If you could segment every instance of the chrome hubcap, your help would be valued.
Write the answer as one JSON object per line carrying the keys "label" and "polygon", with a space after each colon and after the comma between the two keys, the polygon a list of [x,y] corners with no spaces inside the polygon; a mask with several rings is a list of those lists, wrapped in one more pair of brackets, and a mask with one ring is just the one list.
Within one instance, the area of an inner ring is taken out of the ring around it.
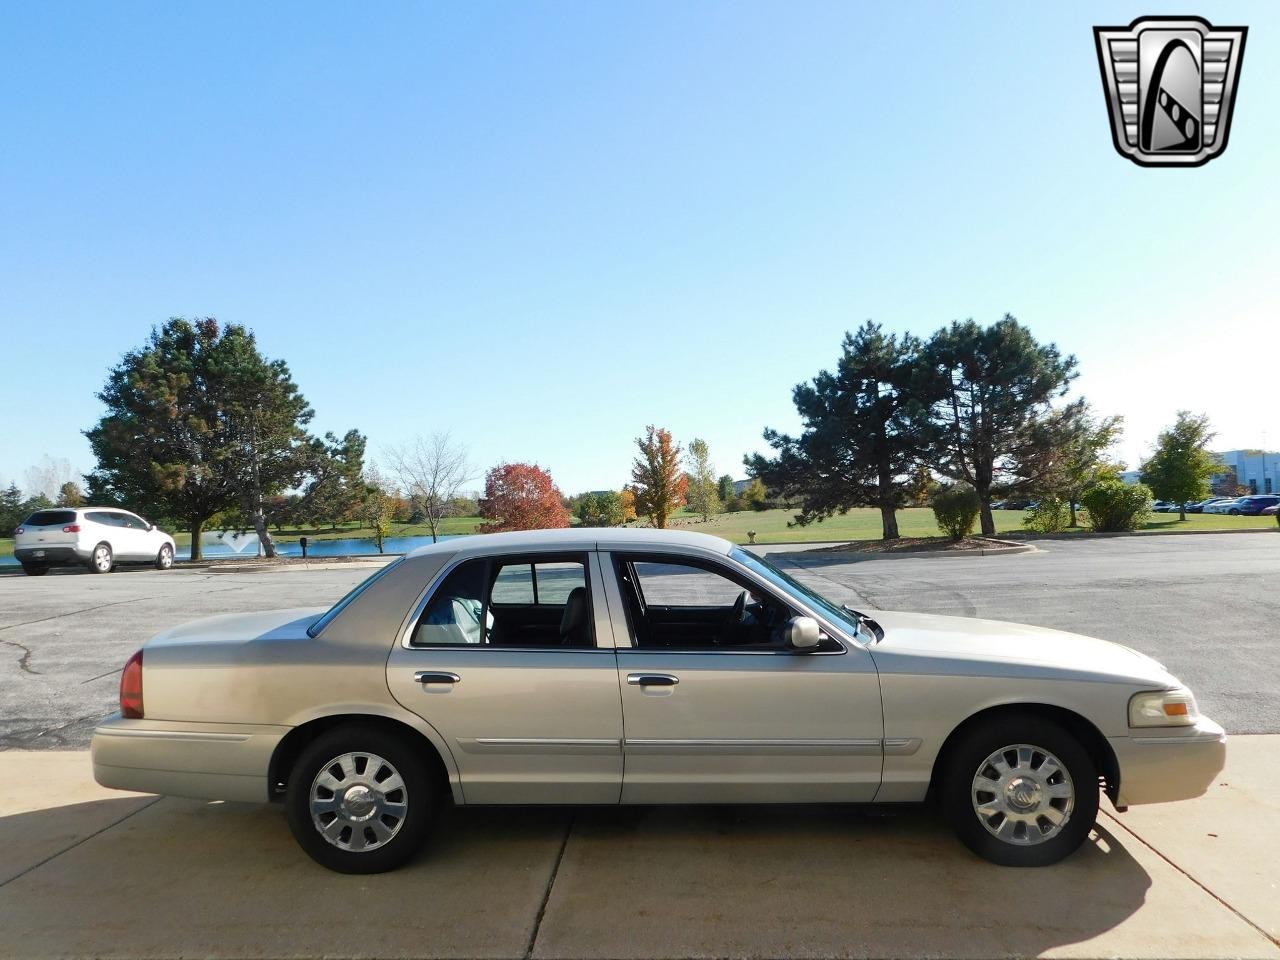
{"label": "chrome hubcap", "polygon": [[313,823],[326,841],[343,850],[363,852],[379,848],[391,840],[400,830],[408,811],[408,797],[406,785],[398,772],[388,761],[371,753],[353,752],[335,758],[319,770],[311,786],[309,802]]}
{"label": "chrome hubcap", "polygon": [[106,547],[100,547],[95,550],[94,557],[95,563],[98,568],[104,570],[108,568],[110,564],[110,554]]}
{"label": "chrome hubcap", "polygon": [[163,567],[167,567],[171,566],[173,558],[172,550],[166,546],[161,549],[160,558],[160,562]]}
{"label": "chrome hubcap", "polygon": [[975,813],[988,831],[1002,841],[1017,845],[1032,845],[1044,842],[1059,834],[1069,820],[1074,806],[1074,785],[1064,765],[1051,753],[1035,745],[1015,744],[998,749],[979,765],[972,782],[971,799]]}

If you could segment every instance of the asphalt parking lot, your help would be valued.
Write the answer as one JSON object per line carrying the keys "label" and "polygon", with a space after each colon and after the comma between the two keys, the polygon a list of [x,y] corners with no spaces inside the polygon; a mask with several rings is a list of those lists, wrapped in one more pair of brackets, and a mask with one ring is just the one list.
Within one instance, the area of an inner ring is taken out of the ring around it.
{"label": "asphalt parking lot", "polygon": [[[1046,542],[1037,553],[981,557],[922,557],[864,560],[771,547],[758,548],[833,599],[867,609],[897,609],[1024,622],[1087,634],[1123,643],[1156,657],[1194,688],[1203,710],[1233,733],[1280,733],[1280,593],[1274,586],[1280,567],[1280,535],[1260,534],[1176,535]],[[0,687],[4,692],[0,748],[76,748],[86,746],[95,723],[115,708],[118,672],[125,659],[151,635],[183,621],[214,614],[307,605],[328,606],[373,570],[370,562],[255,572],[228,572],[180,567],[164,572],[138,567],[99,577],[74,569],[58,570],[42,579],[0,574]]]}

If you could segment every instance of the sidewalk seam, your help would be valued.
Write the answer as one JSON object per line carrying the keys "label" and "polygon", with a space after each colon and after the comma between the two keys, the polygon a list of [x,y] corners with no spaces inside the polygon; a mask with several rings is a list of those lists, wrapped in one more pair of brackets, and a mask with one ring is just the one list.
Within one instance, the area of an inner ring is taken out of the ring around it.
{"label": "sidewalk seam", "polygon": [[523,955],[523,960],[529,960],[532,956],[549,901],[567,846],[568,841],[576,820],[575,816],[571,812],[557,856],[547,882],[543,897],[536,915],[532,930]]}
{"label": "sidewalk seam", "polygon": [[0,889],[17,880],[101,834],[109,830],[158,803],[164,797],[156,796],[149,802],[77,841],[69,846],[57,852],[34,864],[17,874],[0,883]]}
{"label": "sidewalk seam", "polygon": [[1255,930],[1268,942],[1280,948],[1280,940],[1275,937],[1210,888],[1131,828],[1116,816],[1106,812],[1105,816],[1145,846],[1175,870]]}

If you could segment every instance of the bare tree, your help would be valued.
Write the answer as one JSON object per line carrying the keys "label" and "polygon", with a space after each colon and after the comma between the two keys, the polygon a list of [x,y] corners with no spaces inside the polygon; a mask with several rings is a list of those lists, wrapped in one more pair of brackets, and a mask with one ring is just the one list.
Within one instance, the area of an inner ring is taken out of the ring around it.
{"label": "bare tree", "polygon": [[438,432],[426,437],[418,436],[408,444],[386,450],[386,460],[414,510],[422,515],[431,533],[433,541],[437,541],[442,520],[454,513],[454,501],[462,494],[464,486],[474,478],[465,446],[454,441],[448,432]]}
{"label": "bare tree", "polygon": [[45,453],[40,463],[25,470],[26,489],[29,496],[42,495],[52,500],[57,497],[61,488],[65,483],[80,479],[72,470],[70,462],[65,458],[55,458]]}

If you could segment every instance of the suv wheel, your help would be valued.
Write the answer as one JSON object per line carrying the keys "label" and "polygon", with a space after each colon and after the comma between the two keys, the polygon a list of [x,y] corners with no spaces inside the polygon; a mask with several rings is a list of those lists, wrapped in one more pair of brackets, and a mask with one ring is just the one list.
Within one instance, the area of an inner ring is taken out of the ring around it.
{"label": "suv wheel", "polygon": [[286,794],[286,812],[292,834],[309,856],[322,865],[338,872],[357,874],[381,873],[402,865],[422,847],[435,803],[435,791],[426,767],[411,748],[400,739],[373,726],[351,725],[328,731],[305,748],[290,772]]}
{"label": "suv wheel", "polygon": [[174,554],[173,547],[168,544],[163,544],[159,551],[155,563],[156,570],[166,570],[172,567],[174,560]]}
{"label": "suv wheel", "polygon": [[998,717],[975,725],[951,748],[945,761],[940,794],[943,810],[961,840],[975,853],[995,863],[1008,866],[1044,866],[1061,860],[1081,846],[1096,821],[1100,794],[1097,770],[1086,750],[1067,730],[1048,720],[1026,715]]}
{"label": "suv wheel", "polygon": [[103,574],[111,572],[114,566],[114,560],[111,546],[103,541],[95,547],[87,565],[90,573]]}

